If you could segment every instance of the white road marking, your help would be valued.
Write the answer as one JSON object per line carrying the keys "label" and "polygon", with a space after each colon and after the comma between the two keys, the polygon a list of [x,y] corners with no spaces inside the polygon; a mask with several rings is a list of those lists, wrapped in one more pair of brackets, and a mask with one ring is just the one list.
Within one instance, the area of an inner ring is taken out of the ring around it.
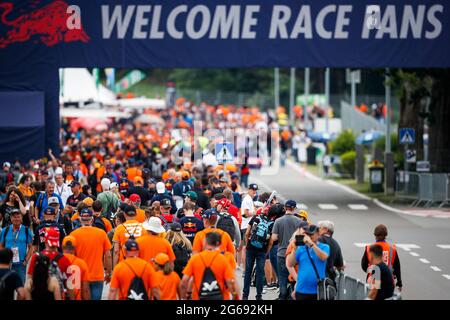
{"label": "white road marking", "polygon": [[418,245],[414,244],[395,244],[396,246],[397,247],[409,252],[410,251],[412,250],[410,249],[420,249],[420,247]]}
{"label": "white road marking", "polygon": [[450,280],[450,275],[444,274],[442,276],[447,279]]}
{"label": "white road marking", "polygon": [[368,207],[366,205],[362,204],[349,204],[348,207],[352,210],[368,210]]}
{"label": "white road marking", "polygon": [[318,204],[318,207],[323,210],[336,210],[339,208],[336,205],[332,204]]}
{"label": "white road marking", "polygon": [[419,261],[423,262],[421,263],[429,264],[430,263],[427,259],[423,258],[419,259]]}
{"label": "white road marking", "polygon": [[437,272],[440,272],[442,270],[436,266],[430,266],[431,269]]}
{"label": "white road marking", "polygon": [[411,255],[415,257],[421,256],[417,253],[415,252],[409,252],[410,254]]}
{"label": "white road marking", "polygon": [[369,243],[355,243],[353,244],[357,247],[363,248],[371,244]]}
{"label": "white road marking", "polygon": [[437,244],[436,246],[442,249],[450,249],[450,244]]}
{"label": "white road marking", "polygon": [[304,205],[306,204],[300,203],[298,204],[297,205],[297,209],[303,210],[307,210],[308,208],[308,206]]}

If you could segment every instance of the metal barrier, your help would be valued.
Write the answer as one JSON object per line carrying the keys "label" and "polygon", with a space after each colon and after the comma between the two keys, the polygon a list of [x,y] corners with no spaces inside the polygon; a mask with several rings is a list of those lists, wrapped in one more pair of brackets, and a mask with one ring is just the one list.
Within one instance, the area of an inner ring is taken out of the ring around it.
{"label": "metal barrier", "polygon": [[423,173],[399,171],[396,174],[395,194],[396,198],[413,200],[412,205],[418,207],[430,207],[437,205],[441,207],[449,203],[450,203],[450,175],[443,173]]}
{"label": "metal barrier", "polygon": [[[364,282],[343,273],[340,273],[336,279],[337,291],[337,300],[366,300],[368,293],[368,285]],[[401,300],[402,298],[399,293],[394,293],[393,297],[386,299],[387,300]]]}
{"label": "metal barrier", "polygon": [[341,111],[342,129],[351,129],[357,135],[363,132],[371,130],[381,131],[384,132],[386,126],[374,118],[368,115],[363,113],[356,110],[348,103],[344,101],[341,101]]}

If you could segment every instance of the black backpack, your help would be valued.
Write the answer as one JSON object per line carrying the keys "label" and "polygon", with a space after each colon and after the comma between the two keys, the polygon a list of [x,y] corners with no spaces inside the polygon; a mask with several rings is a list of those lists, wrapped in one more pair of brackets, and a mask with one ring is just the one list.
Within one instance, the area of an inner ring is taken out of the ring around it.
{"label": "black backpack", "polygon": [[212,270],[211,267],[215,259],[220,253],[217,253],[212,260],[209,266],[206,265],[203,259],[200,254],[199,256],[205,266],[205,268],[198,292],[199,300],[223,300],[223,296],[215,275]]}
{"label": "black backpack", "polygon": [[131,266],[124,261],[124,262],[130,269],[134,274],[135,276],[131,282],[131,283],[128,290],[127,296],[127,300],[149,300],[149,299],[142,277],[146,269],[147,265],[147,263],[145,266],[143,271],[142,272],[141,276],[138,276]]}
{"label": "black backpack", "polygon": [[9,300],[9,298],[7,295],[6,281],[10,275],[11,275],[16,271],[10,270],[0,279],[0,300]]}
{"label": "black backpack", "polygon": [[174,270],[181,278],[182,276],[182,272],[185,267],[186,266],[191,254],[190,253],[186,246],[179,244],[173,244],[172,248],[176,258],[174,262]]}
{"label": "black backpack", "polygon": [[93,221],[93,226],[98,228],[101,229],[106,232],[106,226],[102,218],[100,217],[95,217]]}
{"label": "black backpack", "polygon": [[216,225],[216,228],[220,229],[228,233],[233,241],[234,241],[235,237],[235,226],[232,218],[230,214],[226,213],[221,213],[220,212],[218,221]]}

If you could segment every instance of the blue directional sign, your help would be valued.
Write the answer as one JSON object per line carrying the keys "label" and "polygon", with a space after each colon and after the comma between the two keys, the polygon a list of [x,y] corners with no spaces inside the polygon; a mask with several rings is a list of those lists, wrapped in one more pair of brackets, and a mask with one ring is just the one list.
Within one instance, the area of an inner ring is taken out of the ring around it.
{"label": "blue directional sign", "polygon": [[215,146],[215,153],[217,162],[222,164],[228,162],[230,162],[234,160],[234,144],[232,143],[217,143]]}
{"label": "blue directional sign", "polygon": [[399,138],[400,144],[414,144],[415,140],[415,130],[412,128],[400,128],[400,136]]}

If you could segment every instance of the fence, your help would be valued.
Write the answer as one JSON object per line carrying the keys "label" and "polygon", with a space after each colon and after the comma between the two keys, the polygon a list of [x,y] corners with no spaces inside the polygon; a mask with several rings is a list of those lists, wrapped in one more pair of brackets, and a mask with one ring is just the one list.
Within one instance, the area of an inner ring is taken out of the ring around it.
{"label": "fence", "polygon": [[[364,282],[340,272],[340,275],[336,278],[337,292],[337,300],[366,300],[368,293],[368,285]],[[402,299],[400,294],[394,293],[393,297],[386,299],[387,300],[400,300]]]}
{"label": "fence", "polygon": [[423,173],[399,171],[396,174],[395,195],[397,199],[402,199],[413,200],[412,205],[418,207],[431,207],[436,205],[442,207],[450,203],[450,175],[446,173]]}
{"label": "fence", "polygon": [[344,101],[341,101],[341,111],[342,129],[351,129],[357,135],[365,131],[374,130],[384,132],[385,130],[385,125],[378,121],[374,118],[370,116],[356,110],[348,103]]}

